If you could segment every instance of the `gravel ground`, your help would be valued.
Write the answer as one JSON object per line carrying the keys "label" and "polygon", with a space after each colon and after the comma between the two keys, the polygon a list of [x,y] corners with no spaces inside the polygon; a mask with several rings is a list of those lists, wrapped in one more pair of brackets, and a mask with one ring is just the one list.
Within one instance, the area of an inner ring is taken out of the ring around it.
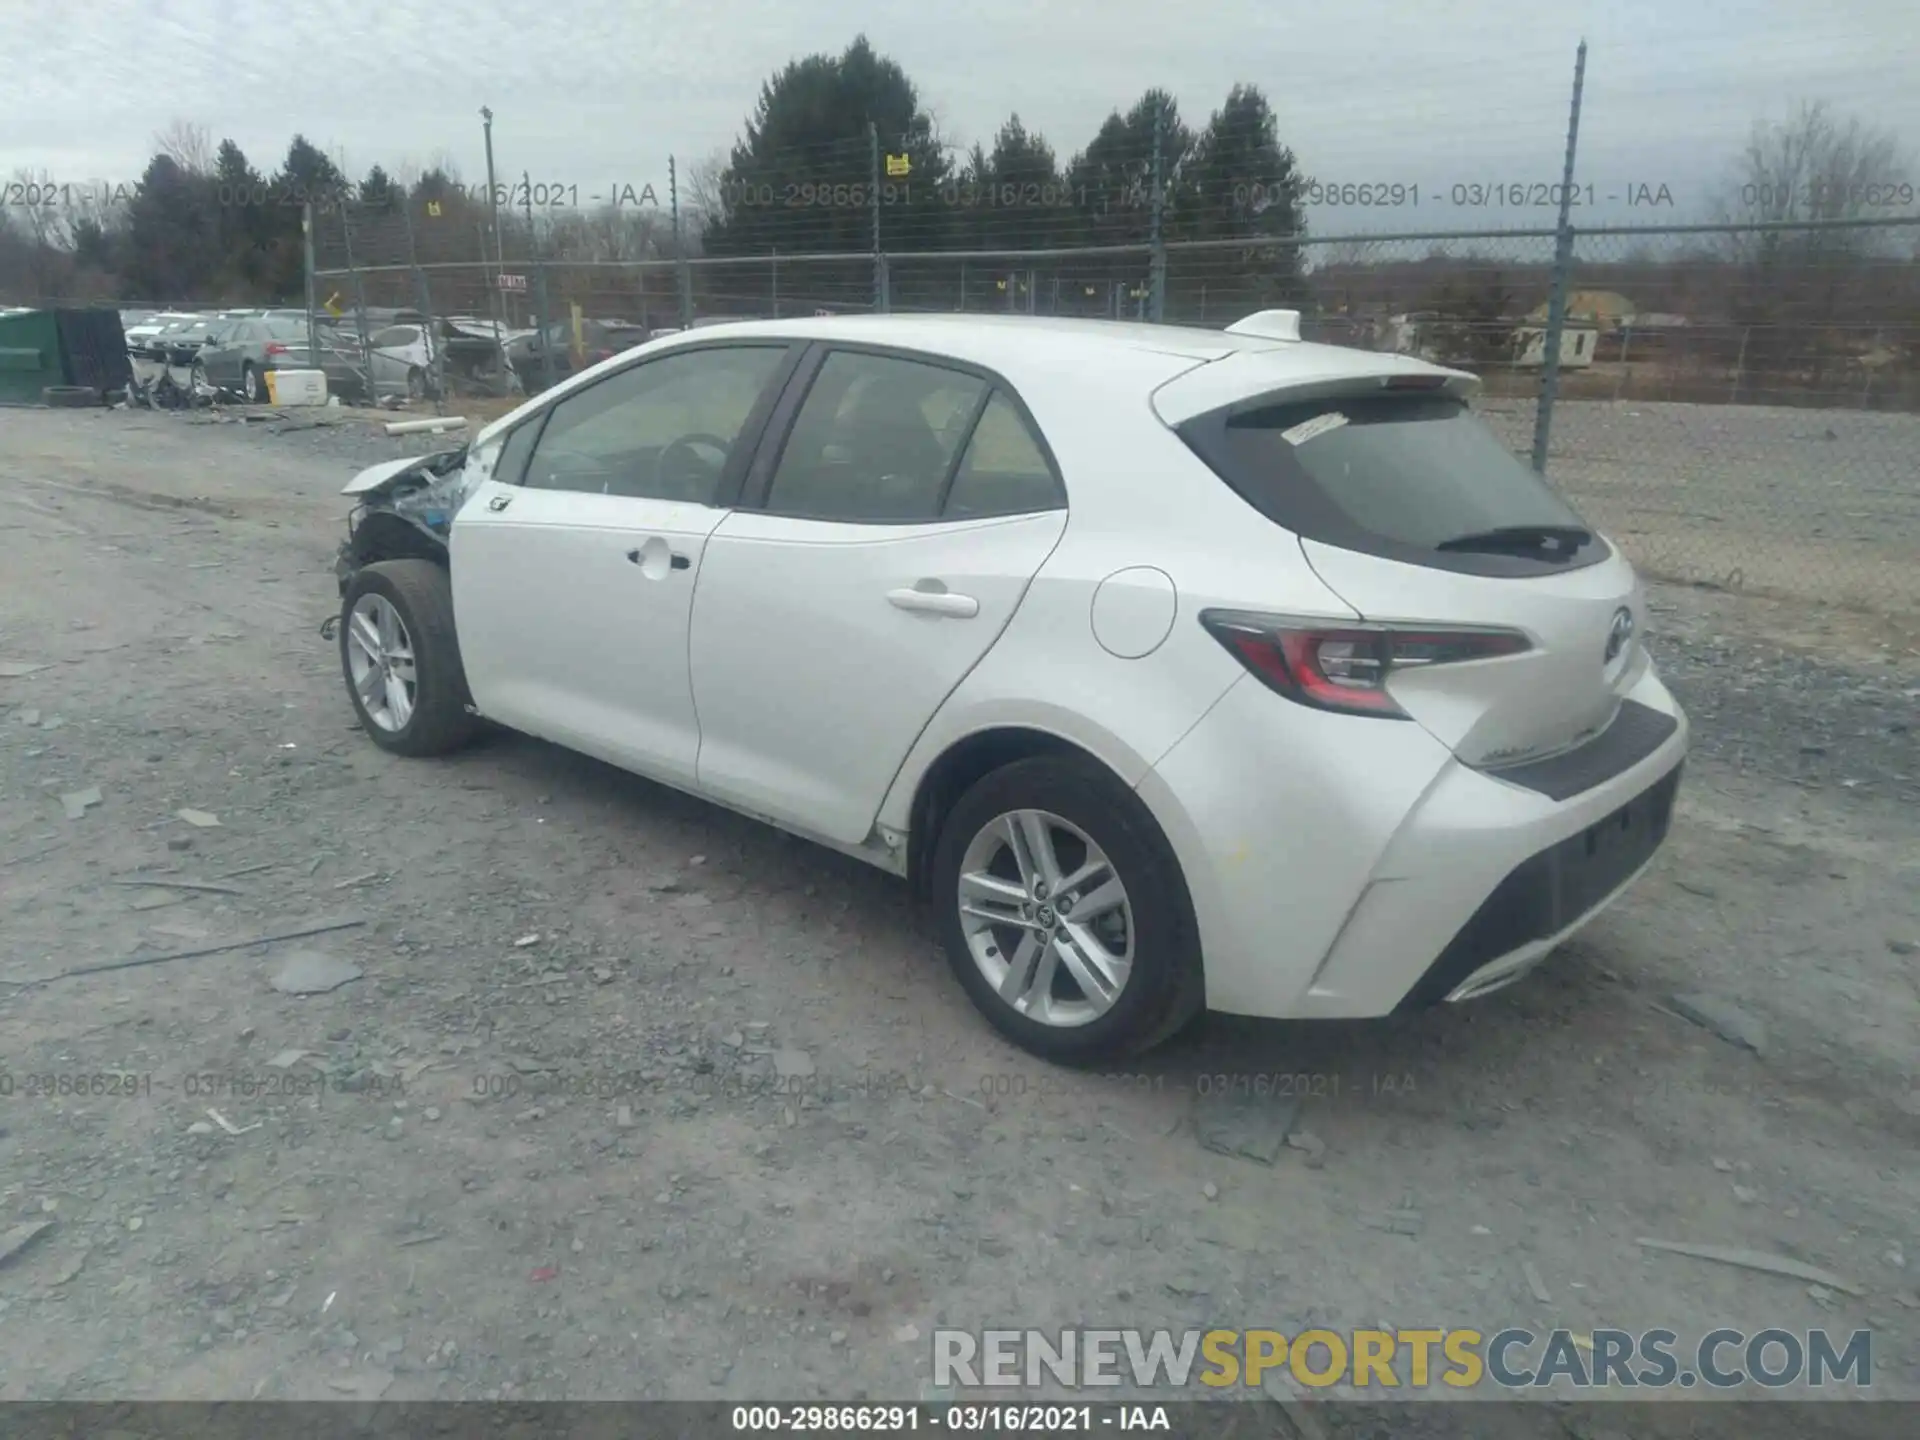
{"label": "gravel ground", "polygon": [[[362,923],[306,938],[0,990],[0,1226],[53,1222],[0,1268],[0,1398],[914,1398],[924,1392],[935,1325],[1622,1327],[1873,1327],[1876,1386],[1916,1391],[1920,1011],[1915,641],[1872,618],[1685,589],[1657,589],[1658,650],[1700,734],[1670,848],[1649,877],[1528,982],[1471,1006],[1390,1021],[1309,1025],[1211,1021],[1126,1075],[1055,1072],[1004,1046],[966,1006],[899,885],[854,863],[539,742],[502,736],[447,762],[388,758],[357,734],[320,622],[335,605],[329,568],[352,469],[405,449],[344,427],[284,433],[175,415],[18,411],[0,423],[0,659],[0,704],[0,973],[10,981],[349,919]],[[1308,1091],[1293,1127],[1320,1142],[1259,1164],[1202,1147],[1223,1095]],[[1838,1271],[1861,1295],[1641,1249],[1638,1237],[1757,1247]],[[1756,1054],[1665,1010],[1675,990],[1716,994],[1765,1030]],[[362,972],[330,993],[295,998],[272,983],[297,956]],[[122,882],[163,874],[225,888],[160,890]]]}

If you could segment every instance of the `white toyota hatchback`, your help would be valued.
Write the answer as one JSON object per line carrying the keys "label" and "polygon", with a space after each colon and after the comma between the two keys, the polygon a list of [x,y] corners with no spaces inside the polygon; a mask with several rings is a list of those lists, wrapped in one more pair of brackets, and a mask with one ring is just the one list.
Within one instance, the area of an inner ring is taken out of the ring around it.
{"label": "white toyota hatchback", "polygon": [[792,831],[906,877],[930,903],[955,975],[987,1019],[1023,1047],[1062,1063],[1108,1061],[1157,1044],[1203,1009],[1266,1017],[1360,1017],[1482,994],[1516,978],[1588,921],[1646,866],[1666,835],[1687,740],[1687,723],[1641,646],[1644,598],[1631,566],[1470,413],[1473,377],[1408,358],[1301,343],[1294,312],[1266,311],[1225,332],[1013,317],[851,317],[714,326],[651,343],[588,370],[483,429],[467,449],[364,471],[341,560],[340,654],[353,703],[374,742],[404,756],[448,751],[487,720],[573,748]]}

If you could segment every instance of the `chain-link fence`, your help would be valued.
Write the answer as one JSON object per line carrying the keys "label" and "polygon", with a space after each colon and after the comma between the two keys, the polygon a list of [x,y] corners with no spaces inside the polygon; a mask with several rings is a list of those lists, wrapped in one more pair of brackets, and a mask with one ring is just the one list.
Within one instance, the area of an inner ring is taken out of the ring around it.
{"label": "chain-link fence", "polygon": [[[493,244],[485,221],[450,233],[416,205],[414,214],[359,206],[316,219],[315,299],[331,310],[417,309],[433,316],[494,319],[511,333],[583,319],[624,322],[640,333],[722,318],[925,311],[1144,319],[1220,327],[1264,306],[1298,307],[1309,340],[1418,355],[1476,371],[1486,382],[1480,411],[1522,457],[1543,440],[1548,477],[1653,576],[1893,612],[1920,612],[1920,223],[1587,229],[1573,233],[1569,264],[1556,265],[1556,229],[1033,248],[702,256],[657,212],[529,218]],[[1551,404],[1539,423],[1548,357],[1557,356]],[[1565,316],[1552,325],[1556,290]]]}

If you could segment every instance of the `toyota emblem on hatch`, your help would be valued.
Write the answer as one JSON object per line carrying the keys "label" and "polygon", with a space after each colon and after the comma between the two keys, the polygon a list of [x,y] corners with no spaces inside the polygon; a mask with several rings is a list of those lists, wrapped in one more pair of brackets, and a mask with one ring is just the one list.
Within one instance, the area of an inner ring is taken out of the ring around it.
{"label": "toyota emblem on hatch", "polygon": [[1617,610],[1612,620],[1604,651],[1604,663],[1610,664],[1620,656],[1632,638],[1635,626],[1634,618],[1630,609],[1623,607]]}

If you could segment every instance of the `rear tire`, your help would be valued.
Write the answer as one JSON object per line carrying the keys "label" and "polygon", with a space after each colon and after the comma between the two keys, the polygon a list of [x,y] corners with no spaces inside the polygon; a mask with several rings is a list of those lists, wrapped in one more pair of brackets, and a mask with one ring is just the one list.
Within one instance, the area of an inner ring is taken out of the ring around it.
{"label": "rear tire", "polygon": [[408,399],[416,401],[427,397],[428,389],[425,375],[418,367],[409,368],[406,379]]}
{"label": "rear tire", "polygon": [[243,365],[241,375],[241,393],[248,404],[260,404],[265,398],[265,391],[258,372],[249,361]]}
{"label": "rear tire", "polygon": [[[1154,818],[1135,794],[1096,761],[1078,755],[1044,755],[1017,761],[987,775],[961,796],[945,819],[932,859],[932,888],[940,936],[957,979],[993,1027],[1024,1049],[1056,1064],[1082,1066],[1124,1060],[1154,1048],[1184,1028],[1204,1006],[1204,977],[1193,909],[1177,859]],[[1017,895],[1048,870],[1071,882],[1075,871],[1088,878],[1063,888],[1069,904],[1056,913],[1057,893]],[[1036,861],[1030,839],[1012,843],[1009,826],[1029,837],[1038,826],[1050,858]],[[982,920],[980,910],[1030,917],[1006,924]],[[1008,902],[978,899],[995,885],[1011,885]],[[963,911],[962,873],[971,876],[967,906]],[[1091,971],[1100,983],[1090,987],[1078,977]],[[1104,988],[1124,968],[1116,987]]]}
{"label": "rear tire", "polygon": [[350,700],[367,735],[382,749],[412,758],[448,754],[469,742],[482,725],[470,709],[471,699],[458,648],[449,573],[439,565],[419,558],[378,562],[354,572],[343,595],[339,635],[342,670]]}

